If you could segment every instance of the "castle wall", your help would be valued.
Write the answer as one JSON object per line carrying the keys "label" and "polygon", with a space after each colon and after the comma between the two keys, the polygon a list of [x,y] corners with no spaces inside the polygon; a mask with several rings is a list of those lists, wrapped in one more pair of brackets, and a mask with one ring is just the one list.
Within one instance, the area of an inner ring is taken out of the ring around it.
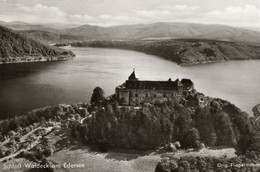
{"label": "castle wall", "polygon": [[180,92],[175,90],[159,90],[141,89],[125,89],[119,91],[119,100],[123,98],[124,99],[128,101],[129,102],[121,103],[123,105],[130,105],[134,106],[135,105],[139,105],[143,102],[146,103],[146,102],[150,103],[163,102],[168,100],[171,101],[179,101],[178,99]]}
{"label": "castle wall", "polygon": [[157,103],[164,102],[168,100],[169,101],[176,102],[174,101],[180,102],[183,96],[183,95],[187,96],[193,92],[194,90],[192,81],[188,79],[182,79],[181,82],[177,79],[176,81],[167,80],[169,81],[140,81],[135,77],[135,73],[133,72],[127,81],[121,85],[116,88],[116,92],[117,98],[120,104],[120,105],[124,105],[137,106],[143,103]]}
{"label": "castle wall", "polygon": [[120,90],[119,88],[117,95],[118,93],[118,99],[121,105],[129,105],[130,103],[130,99],[129,101],[130,97],[130,92],[131,91],[122,89]]}

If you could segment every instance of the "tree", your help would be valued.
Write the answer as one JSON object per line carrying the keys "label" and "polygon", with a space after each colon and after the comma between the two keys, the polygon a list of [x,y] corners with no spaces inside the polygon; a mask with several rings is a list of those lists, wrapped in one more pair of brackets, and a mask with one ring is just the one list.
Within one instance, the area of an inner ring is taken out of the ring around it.
{"label": "tree", "polygon": [[215,130],[217,137],[217,144],[220,145],[233,146],[237,144],[237,139],[235,136],[231,121],[231,120],[228,115],[228,114],[223,111],[220,111],[214,115],[214,120]]}
{"label": "tree", "polygon": [[55,149],[55,147],[53,146],[48,146],[44,149],[43,154],[43,155],[47,157],[52,155],[54,153]]}
{"label": "tree", "polygon": [[93,91],[93,93],[91,99],[91,104],[98,103],[104,100],[105,99],[104,94],[104,92],[102,88],[98,87],[96,87]]}
{"label": "tree", "polygon": [[184,147],[190,147],[195,148],[199,147],[200,140],[200,136],[199,132],[196,128],[192,128],[185,134],[186,136],[184,140],[186,141],[181,145],[184,145]]}
{"label": "tree", "polygon": [[80,122],[81,116],[78,114],[75,115],[75,120]]}
{"label": "tree", "polygon": [[5,153],[7,149],[3,146],[1,146],[0,149],[0,158],[4,157],[5,155]]}

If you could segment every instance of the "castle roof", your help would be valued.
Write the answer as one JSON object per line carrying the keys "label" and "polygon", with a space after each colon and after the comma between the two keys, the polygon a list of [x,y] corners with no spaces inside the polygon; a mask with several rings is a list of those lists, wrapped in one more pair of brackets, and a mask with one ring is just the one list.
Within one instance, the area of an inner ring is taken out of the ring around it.
{"label": "castle roof", "polygon": [[136,76],[135,71],[133,71],[130,76],[129,76],[127,81],[121,86],[123,86],[128,89],[146,89],[163,90],[177,90],[178,88],[178,84],[180,84],[186,87],[188,87],[193,86],[193,82],[189,79],[182,79],[180,83],[178,78],[174,81],[170,78],[166,81],[139,81],[137,77]]}
{"label": "castle roof", "polygon": [[137,80],[137,78],[135,74],[135,71],[131,72],[133,73],[128,77],[128,80]]}
{"label": "castle roof", "polygon": [[177,90],[178,86],[178,82],[176,81],[141,81],[135,80],[137,81],[131,80],[127,80],[124,85],[126,88],[131,89],[146,89],[163,90]]}

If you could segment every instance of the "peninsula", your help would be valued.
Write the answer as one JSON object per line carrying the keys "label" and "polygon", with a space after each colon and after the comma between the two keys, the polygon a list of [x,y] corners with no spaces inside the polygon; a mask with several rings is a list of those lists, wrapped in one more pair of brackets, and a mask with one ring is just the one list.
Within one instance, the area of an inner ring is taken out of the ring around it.
{"label": "peninsula", "polygon": [[14,63],[31,62],[53,61],[64,60],[73,58],[75,55],[70,51],[64,50],[60,48],[54,47],[48,46],[50,45],[45,45],[32,39],[25,36],[15,31],[8,29],[4,27],[0,26],[0,64]]}
{"label": "peninsula", "polygon": [[[116,48],[121,49],[132,50],[162,57],[162,58],[173,61],[180,65],[194,65],[208,63],[219,62],[233,60],[241,60],[260,59],[260,46],[234,42],[200,39],[172,39],[170,40],[147,40],[117,41],[108,41],[104,40],[100,41],[92,41],[80,42],[72,43],[71,46],[80,47],[86,47],[109,48]],[[68,45],[66,44],[57,44],[57,46]]]}
{"label": "peninsula", "polygon": [[[153,81],[140,81],[133,72],[125,82],[117,87],[114,94],[108,97],[104,97],[104,91],[99,87],[94,88],[90,103],[64,104],[36,109],[23,115],[0,121],[0,164],[4,163],[5,165],[18,163],[33,162],[37,164],[35,168],[43,166],[54,172],[58,168],[65,168],[61,166],[66,162],[80,165],[82,171],[89,171],[93,167],[88,163],[82,164],[83,160],[94,163],[96,169],[103,169],[99,162],[105,161],[101,158],[106,155],[105,159],[107,163],[106,168],[116,170],[122,167],[122,163],[128,165],[125,170],[135,168],[125,159],[116,160],[114,156],[132,157],[144,171],[150,171],[156,168],[157,172],[174,169],[204,169],[217,168],[215,163],[238,161],[244,163],[249,163],[260,159],[258,152],[260,147],[260,140],[259,136],[260,128],[255,117],[251,117],[229,102],[221,99],[208,97],[196,91],[194,84],[190,79]],[[212,146],[216,152],[226,151],[222,148],[227,146],[231,150],[236,150],[237,155],[232,155],[233,159],[227,158],[228,153],[224,153],[222,157],[209,154],[205,157],[195,150],[212,151]],[[183,154],[188,156],[188,149],[200,156],[195,158],[187,157],[176,158],[174,153],[187,152]],[[199,165],[203,160],[210,160],[209,167]],[[141,161],[138,157],[144,158],[146,163],[142,165]],[[129,153],[118,153],[113,151],[125,151]],[[147,150],[156,153],[147,155]],[[20,170],[29,170],[24,165]],[[249,167],[249,170],[254,170],[259,167]],[[193,165],[195,159],[201,162]],[[108,158],[114,157],[113,161]]]}

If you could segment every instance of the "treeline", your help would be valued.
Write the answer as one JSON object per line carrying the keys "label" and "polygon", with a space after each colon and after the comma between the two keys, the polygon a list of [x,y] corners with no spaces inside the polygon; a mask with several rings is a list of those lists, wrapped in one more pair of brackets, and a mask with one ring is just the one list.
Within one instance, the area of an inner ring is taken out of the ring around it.
{"label": "treeline", "polygon": [[140,108],[130,107],[120,107],[116,101],[106,101],[106,103],[92,107],[92,117],[85,120],[85,124],[75,128],[82,137],[86,143],[100,146],[106,148],[112,147],[131,148],[145,150],[155,148],[171,142],[180,141],[182,148],[198,148],[202,142],[207,146],[226,146],[238,148],[241,153],[244,153],[248,150],[256,150],[255,144],[257,136],[257,132],[254,126],[254,121],[245,113],[240,111],[237,107],[226,101],[219,99],[211,99],[206,107],[198,106],[190,106],[184,103],[170,102],[152,104],[144,103]]}
{"label": "treeline", "polygon": [[153,55],[156,55],[175,62],[182,65],[191,65],[204,63],[215,62],[230,60],[260,59],[260,47],[258,46],[249,45],[238,43],[221,41],[209,40],[192,40],[180,39],[178,40],[157,40],[147,41],[143,40],[125,41],[98,41],[78,42],[70,44],[76,47],[87,47],[112,48],[124,49],[137,51],[142,52]]}
{"label": "treeline", "polygon": [[260,157],[258,153],[254,152],[249,152],[247,154],[233,158],[229,159],[224,157],[219,158],[213,157],[191,157],[193,156],[187,157],[181,157],[180,159],[176,159],[172,157],[163,158],[157,165],[155,171],[156,172],[177,172],[198,171],[229,171],[227,172],[236,171],[256,171],[260,169],[259,163]]}

